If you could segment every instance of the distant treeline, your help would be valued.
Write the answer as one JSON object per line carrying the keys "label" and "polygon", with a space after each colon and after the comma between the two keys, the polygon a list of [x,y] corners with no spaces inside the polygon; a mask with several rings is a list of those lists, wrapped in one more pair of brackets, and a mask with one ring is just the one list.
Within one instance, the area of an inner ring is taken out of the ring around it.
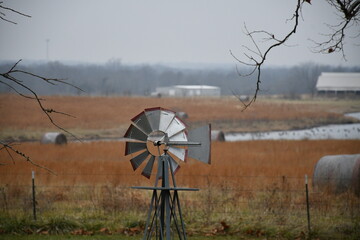
{"label": "distant treeline", "polygon": [[[20,63],[16,68],[49,78],[54,78],[63,79],[70,83],[84,90],[84,93],[70,86],[61,84],[54,85],[48,84],[38,79],[19,73],[14,76],[41,95],[127,95],[147,96],[154,92],[156,87],[176,85],[212,85],[220,87],[223,95],[230,95],[234,94],[243,95],[248,95],[253,94],[256,84],[255,75],[248,77],[240,77],[239,72],[246,74],[250,69],[240,68],[236,69],[235,64],[230,67],[220,67],[212,68],[208,67],[187,69],[183,68],[178,68],[156,65],[127,65],[123,64],[119,61],[111,61],[104,65],[87,64],[69,65],[58,62],[36,63],[27,65]],[[360,72],[360,67],[339,67],[319,65],[310,63],[306,63],[301,65],[292,67],[269,67],[262,70],[261,94],[278,94],[290,96],[296,96],[300,94],[314,94],[317,79],[321,72]],[[5,80],[0,77],[0,93],[15,91],[9,86],[2,84]],[[0,72],[3,73],[8,71],[15,63],[0,63]]]}

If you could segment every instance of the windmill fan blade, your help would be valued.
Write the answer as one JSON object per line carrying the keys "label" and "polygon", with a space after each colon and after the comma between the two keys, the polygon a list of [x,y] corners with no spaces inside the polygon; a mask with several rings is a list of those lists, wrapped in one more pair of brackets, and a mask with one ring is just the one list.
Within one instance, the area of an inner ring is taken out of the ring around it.
{"label": "windmill fan blade", "polygon": [[199,146],[189,146],[188,151],[188,157],[202,161],[202,162],[210,164],[211,162],[210,156],[211,144],[211,126],[210,124],[195,129],[188,132],[188,141],[191,142],[199,142],[202,144]]}
{"label": "windmill fan blade", "polygon": [[186,128],[185,124],[178,118],[176,117],[174,117],[167,128],[165,132],[169,135],[167,136],[170,137],[180,132]]}
{"label": "windmill fan blade", "polygon": [[135,126],[134,125],[130,125],[130,126],[124,136],[126,138],[136,139],[138,140],[145,141],[145,143],[147,139],[147,135],[140,130]]}
{"label": "windmill fan blade", "polygon": [[170,147],[168,149],[169,152],[182,161],[185,161],[187,153],[187,149],[182,148]]}
{"label": "windmill fan blade", "polygon": [[149,155],[149,153],[150,152],[146,151],[137,156],[131,159],[130,161],[134,171],[138,168]]}
{"label": "windmill fan blade", "polygon": [[186,142],[187,140],[187,133],[186,131],[182,131],[170,137],[169,138],[170,141],[182,141]]}
{"label": "windmill fan blade", "polygon": [[168,154],[169,159],[169,163],[171,167],[171,171],[175,174],[179,169],[180,167],[178,163],[170,156]]}
{"label": "windmill fan blade", "polygon": [[139,151],[142,150],[146,149],[146,143],[130,142],[126,142],[125,151],[125,155],[128,155]]}
{"label": "windmill fan blade", "polygon": [[153,167],[155,160],[155,156],[151,156],[151,158],[150,158],[142,172],[142,175],[148,178],[149,179],[151,175]]}
{"label": "windmill fan blade", "polygon": [[167,129],[171,122],[174,118],[175,117],[175,113],[167,110],[162,110],[160,115],[159,130],[165,132],[166,132]]}
{"label": "windmill fan blade", "polygon": [[147,108],[149,109],[145,109],[145,114],[153,131],[159,130],[160,116],[161,112],[161,108]]}
{"label": "windmill fan blade", "polygon": [[148,134],[152,132],[152,129],[144,111],[142,112],[133,118],[131,119],[135,125],[145,133]]}

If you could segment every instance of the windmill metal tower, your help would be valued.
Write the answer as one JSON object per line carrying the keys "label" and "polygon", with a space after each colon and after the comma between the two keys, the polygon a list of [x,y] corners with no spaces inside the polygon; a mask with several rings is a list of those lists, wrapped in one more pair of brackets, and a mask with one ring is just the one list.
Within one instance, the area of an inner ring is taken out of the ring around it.
{"label": "windmill metal tower", "polygon": [[178,161],[185,161],[189,158],[195,159],[210,164],[210,148],[211,130],[210,125],[208,125],[188,131],[186,125],[177,117],[173,111],[158,107],[146,109],[132,119],[132,123],[125,134],[126,143],[125,148],[125,155],[131,155],[131,163],[134,170],[138,169],[144,163],[142,175],[148,178],[151,177],[153,168],[156,163],[157,169],[154,187],[132,187],[136,189],[143,189],[152,191],[152,196],[147,216],[146,224],[143,239],[186,239],[186,233],[178,193],[180,191],[196,191],[199,189],[177,187],[175,179],[175,174],[180,168]]}

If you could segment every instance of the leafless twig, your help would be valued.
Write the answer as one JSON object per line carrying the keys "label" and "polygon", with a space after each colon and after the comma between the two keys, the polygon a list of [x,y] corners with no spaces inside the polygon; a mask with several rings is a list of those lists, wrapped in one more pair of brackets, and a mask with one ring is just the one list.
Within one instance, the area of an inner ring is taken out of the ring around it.
{"label": "leafless twig", "polygon": [[[327,24],[328,28],[330,29],[331,33],[327,34],[322,34],[328,39],[322,42],[317,42],[312,40],[315,44],[313,51],[317,53],[326,53],[341,52],[345,61],[346,59],[344,48],[344,41],[346,34],[346,30],[351,27],[355,26],[359,26],[360,22],[359,14],[360,12],[360,0],[326,0],[336,11],[337,15],[339,16],[340,22],[334,25]],[[360,34],[358,34],[353,38],[359,38]]]}
{"label": "leafless twig", "polygon": [[[230,49],[231,56],[240,64],[252,67],[252,69],[249,73],[243,74],[240,73],[238,67],[237,70],[239,76],[250,76],[256,72],[256,88],[254,93],[251,99],[246,102],[238,97],[239,101],[243,104],[243,111],[256,101],[258,94],[260,90],[261,78],[261,71],[269,53],[275,48],[285,44],[292,35],[296,33],[299,22],[300,13],[304,0],[297,0],[296,8],[293,17],[289,20],[293,21],[293,27],[284,37],[280,38],[269,32],[261,30],[259,31],[249,31],[244,25],[245,33],[250,39],[253,45],[254,49],[252,49],[245,47],[252,55],[245,53],[244,54],[247,61],[240,60]],[[256,41],[254,37],[258,35],[263,35],[266,37],[262,39],[268,41],[273,41],[273,43],[264,51],[261,50],[258,43]]]}
{"label": "leafless twig", "polygon": [[7,22],[14,24],[18,24],[16,22],[11,20],[6,17],[8,12],[10,12],[26,17],[31,18],[31,16],[18,11],[8,7],[3,6],[3,1],[1,1],[0,4],[0,19]]}
{"label": "leafless twig", "polygon": [[[5,149],[11,158],[14,164],[15,162],[15,161],[11,153],[12,152],[16,154],[21,156],[23,158],[28,162],[37,167],[45,170],[55,175],[57,174],[50,169],[42,165],[35,163],[37,162],[32,161],[32,159],[24,153],[14,148],[13,149],[13,144],[9,143],[7,143],[0,141],[0,145],[2,145],[2,147],[0,149],[1,150]],[[3,163],[2,165],[4,165]]]}
{"label": "leafless twig", "polygon": [[[83,92],[83,90],[71,84],[66,82],[62,79],[48,78],[38,75],[22,70],[16,69],[17,65],[22,61],[20,60],[14,64],[10,69],[10,70],[4,73],[0,73],[0,74],[7,82],[1,79],[0,83],[7,85],[12,87],[10,88],[23,97],[31,99],[36,101],[41,109],[48,119],[54,126],[63,131],[67,133],[76,139],[79,140],[76,136],[56,123],[50,114],[54,113],[68,116],[73,117],[72,115],[62,112],[57,111],[53,109],[45,107],[42,102],[43,101],[34,90],[29,87],[22,81],[12,75],[15,73],[20,73],[26,76],[30,76],[44,81],[44,82],[55,85],[53,84],[59,83],[69,85]],[[22,91],[28,91],[30,95],[23,94]],[[15,84],[15,87],[9,84],[11,82]],[[17,87],[20,88],[21,89],[17,89]]]}
{"label": "leafless twig", "polygon": [[[236,69],[238,75],[242,77],[246,77],[256,73],[256,88],[252,97],[249,101],[245,102],[238,97],[243,105],[243,111],[256,101],[260,89],[261,79],[261,69],[267,59],[267,55],[274,49],[280,46],[286,45],[289,38],[296,33],[299,23],[299,19],[302,18],[302,7],[305,2],[311,4],[311,0],[297,0],[296,7],[293,16],[286,22],[292,22],[292,27],[288,33],[283,37],[279,38],[272,33],[263,30],[253,31],[249,31],[246,26],[244,27],[246,36],[248,36],[252,43],[253,48],[243,46],[248,53],[243,53],[246,61],[242,60],[238,57],[230,50],[231,55],[239,64],[252,67],[250,73],[242,74],[237,67]],[[344,58],[346,61],[344,49],[345,39],[346,34],[345,33],[348,28],[360,25],[360,0],[326,0],[330,5],[334,7],[340,18],[340,22],[336,25],[328,25],[332,33],[323,35],[328,39],[322,42],[314,42],[316,46],[315,47],[317,53],[323,53],[342,52]],[[255,39],[260,36],[263,41],[271,42],[271,45],[263,51],[260,49],[259,44]],[[352,37],[354,38],[359,38],[360,33]]]}

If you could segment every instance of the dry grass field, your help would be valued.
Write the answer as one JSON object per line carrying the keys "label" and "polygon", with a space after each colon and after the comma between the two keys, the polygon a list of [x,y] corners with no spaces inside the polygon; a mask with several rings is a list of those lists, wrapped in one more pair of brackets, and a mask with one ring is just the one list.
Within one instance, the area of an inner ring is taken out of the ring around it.
{"label": "dry grass field", "polygon": [[[317,100],[291,101],[271,99],[260,99],[249,109],[242,111],[242,105],[235,97],[217,98],[194,98],[182,99],[170,98],[166,99],[137,97],[78,97],[51,96],[43,98],[45,107],[75,116],[53,115],[56,123],[80,137],[118,137],[123,135],[129,125],[130,119],[146,108],[159,106],[177,111],[185,111],[190,116],[186,121],[192,126],[210,122],[214,129],[225,131],[256,131],[285,130],[333,123],[350,122],[355,120],[343,116],[343,112],[353,112],[360,111],[359,101],[353,100]],[[0,139],[10,138],[15,139],[27,139],[38,140],[45,131],[53,131],[57,130],[40,110],[36,102],[13,95],[0,95]]]}
{"label": "dry grass field", "polygon": [[[216,185],[241,186],[248,188],[258,189],[280,183],[286,178],[287,184],[293,184],[295,188],[303,187],[303,178],[306,173],[311,178],[313,171],[314,165],[323,155],[344,154],[352,154],[359,153],[360,147],[360,140],[343,140],[305,141],[257,141],[235,142],[213,142],[211,155],[212,161],[211,166],[190,159],[187,163],[181,163],[181,168],[177,174],[178,185],[194,187],[203,187],[209,184],[215,187]],[[54,171],[58,176],[51,174],[45,170],[39,169],[26,162],[18,156],[14,156],[14,164],[9,160],[7,165],[0,167],[0,179],[2,184],[14,184],[21,185],[29,183],[31,170],[36,170],[38,177],[38,182],[45,186],[102,185],[110,184],[115,186],[152,185],[154,181],[154,176],[149,180],[141,176],[140,172],[134,172],[129,161],[129,157],[124,157],[124,143],[115,141],[107,142],[72,143],[63,146],[45,145],[38,143],[23,143],[17,147],[21,151],[26,153],[36,162]],[[5,151],[1,151],[0,159],[10,158]],[[145,163],[139,169],[139,171],[144,167]]]}

